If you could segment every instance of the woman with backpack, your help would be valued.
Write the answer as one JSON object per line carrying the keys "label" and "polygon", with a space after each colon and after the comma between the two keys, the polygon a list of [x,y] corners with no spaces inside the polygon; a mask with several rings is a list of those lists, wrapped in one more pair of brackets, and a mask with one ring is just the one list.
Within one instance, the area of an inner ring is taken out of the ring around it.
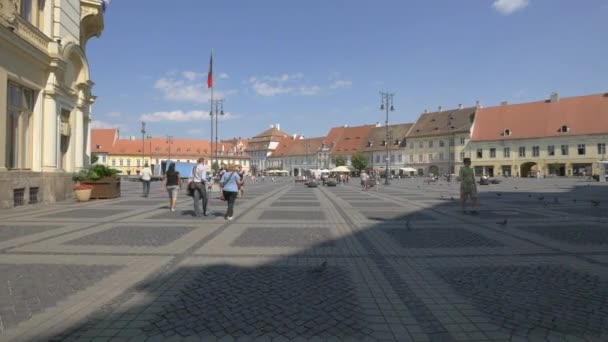
{"label": "woman with backpack", "polygon": [[179,172],[175,171],[175,163],[171,162],[164,176],[163,180],[165,188],[166,188],[170,198],[170,209],[173,213],[175,211],[176,201],[177,199],[178,189],[181,190],[182,188],[181,184],[181,180]]}

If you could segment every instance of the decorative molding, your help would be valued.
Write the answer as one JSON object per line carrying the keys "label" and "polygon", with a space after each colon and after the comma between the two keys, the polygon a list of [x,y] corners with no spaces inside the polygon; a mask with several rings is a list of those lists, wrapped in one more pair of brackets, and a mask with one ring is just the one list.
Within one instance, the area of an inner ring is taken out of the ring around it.
{"label": "decorative molding", "polygon": [[7,24],[12,24],[17,16],[19,11],[19,4],[18,0],[0,0],[0,20],[6,21]]}
{"label": "decorative molding", "polygon": [[84,51],[87,41],[94,36],[99,37],[104,29],[103,4],[101,0],[80,0],[81,15],[80,22],[80,45]]}
{"label": "decorative molding", "polygon": [[16,16],[14,21],[15,27],[15,33],[32,45],[42,51],[46,54],[48,54],[48,50],[49,44],[52,40],[40,30],[26,20],[19,16]]}

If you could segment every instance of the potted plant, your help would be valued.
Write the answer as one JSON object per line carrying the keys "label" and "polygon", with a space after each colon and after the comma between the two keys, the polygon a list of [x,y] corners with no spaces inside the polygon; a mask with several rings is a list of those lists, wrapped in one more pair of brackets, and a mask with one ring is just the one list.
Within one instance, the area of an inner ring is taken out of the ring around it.
{"label": "potted plant", "polygon": [[84,184],[77,184],[73,186],[73,188],[75,195],[77,201],[81,202],[85,202],[89,200],[91,195],[91,193],[94,187],[90,185]]}
{"label": "potted plant", "polygon": [[84,169],[72,176],[73,180],[79,184],[90,185],[92,189],[90,198],[99,199],[115,198],[120,196],[120,178],[117,176],[119,171],[106,166],[104,165],[98,164],[92,166],[88,169]]}

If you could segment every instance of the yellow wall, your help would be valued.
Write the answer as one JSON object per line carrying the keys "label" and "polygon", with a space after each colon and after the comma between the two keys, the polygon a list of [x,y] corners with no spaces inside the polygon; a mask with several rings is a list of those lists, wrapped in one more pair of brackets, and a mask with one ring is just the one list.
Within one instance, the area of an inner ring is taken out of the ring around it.
{"label": "yellow wall", "polygon": [[[608,145],[608,135],[597,135],[593,136],[583,136],[563,137],[532,139],[510,141],[476,142],[472,143],[470,147],[470,154],[473,166],[477,166],[494,167],[495,176],[503,164],[512,166],[512,176],[527,176],[522,174],[522,165],[526,163],[533,163],[537,165],[532,170],[540,169],[542,176],[549,176],[551,172],[550,165],[555,164],[564,164],[566,176],[571,176],[575,174],[574,164],[591,164],[592,174],[599,174],[599,160],[608,158],[608,154],[598,154],[598,150],[597,143],[603,143]],[[585,144],[585,155],[578,155],[578,144]],[[568,155],[562,155],[561,150],[561,145],[568,145]],[[548,146],[554,146],[556,155],[550,156],[548,152]],[[525,147],[526,157],[520,157],[519,155],[519,147]],[[533,146],[539,146],[539,156],[533,156]],[[510,158],[504,157],[504,147],[510,148]],[[490,158],[490,148],[496,148],[496,158]],[[482,158],[477,158],[477,148],[482,149]]]}

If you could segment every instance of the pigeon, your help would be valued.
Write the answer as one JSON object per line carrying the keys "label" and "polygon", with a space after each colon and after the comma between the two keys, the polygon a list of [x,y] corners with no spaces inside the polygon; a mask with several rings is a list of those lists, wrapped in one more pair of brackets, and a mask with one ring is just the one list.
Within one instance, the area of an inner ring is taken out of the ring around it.
{"label": "pigeon", "polygon": [[502,226],[506,226],[508,223],[508,219],[506,218],[501,222],[500,222],[495,223]]}
{"label": "pigeon", "polygon": [[537,199],[540,201],[544,200],[544,196],[542,196]]}
{"label": "pigeon", "polygon": [[406,220],[406,231],[410,231],[412,230],[409,218],[407,219]]}
{"label": "pigeon", "polygon": [[600,201],[596,200],[592,200],[590,201],[592,205],[592,206],[597,207],[600,205]]}
{"label": "pigeon", "polygon": [[530,194],[527,196],[530,198],[533,196]]}
{"label": "pigeon", "polygon": [[503,195],[500,193],[496,193],[496,196],[500,196],[499,197]]}
{"label": "pigeon", "polygon": [[324,272],[327,268],[327,261],[323,261],[319,266],[315,267],[312,271],[314,273],[320,273]]}

